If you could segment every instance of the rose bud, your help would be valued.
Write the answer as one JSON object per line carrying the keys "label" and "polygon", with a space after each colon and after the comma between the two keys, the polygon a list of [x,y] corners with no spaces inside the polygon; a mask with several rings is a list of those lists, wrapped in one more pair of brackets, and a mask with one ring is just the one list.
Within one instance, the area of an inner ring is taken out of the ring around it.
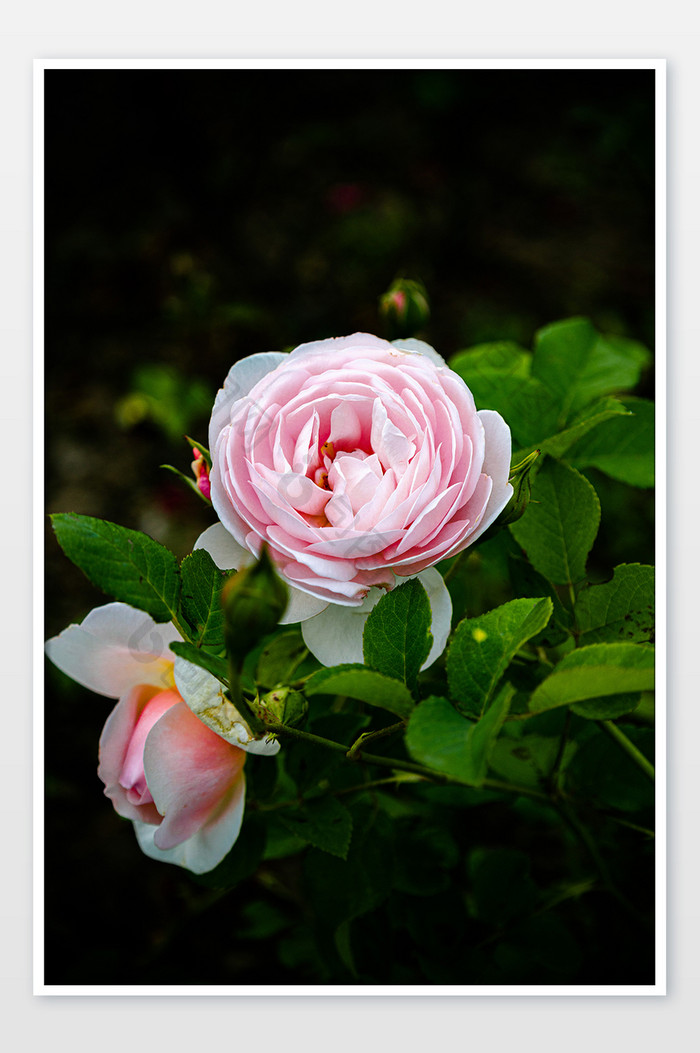
{"label": "rose bud", "polygon": [[253,707],[264,723],[278,723],[290,726],[296,726],[302,721],[308,709],[308,703],[303,694],[287,686],[283,686],[267,693],[257,700]]}
{"label": "rose bud", "polygon": [[210,492],[209,465],[200,450],[196,446],[193,449],[194,460],[191,465],[191,468],[195,477],[196,485],[198,489],[207,500],[210,500]]}
{"label": "rose bud", "polygon": [[402,278],[394,282],[386,293],[380,298],[379,305],[380,313],[387,323],[392,335],[398,337],[410,337],[426,325],[430,317],[430,309],[426,290],[421,282]]}

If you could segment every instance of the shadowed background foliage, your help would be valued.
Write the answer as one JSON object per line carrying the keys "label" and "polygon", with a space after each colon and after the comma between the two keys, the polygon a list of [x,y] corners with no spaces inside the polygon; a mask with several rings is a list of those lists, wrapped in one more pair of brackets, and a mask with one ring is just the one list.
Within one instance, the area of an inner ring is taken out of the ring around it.
{"label": "shadowed background foliage", "polygon": [[[47,512],[76,511],[146,531],[183,556],[212,518],[211,511],[159,465],[169,462],[188,472],[186,432],[205,441],[212,398],[235,359],[360,330],[385,335],[377,308],[378,296],[401,274],[424,281],[433,311],[423,335],[446,357],[477,342],[508,337],[529,347],[538,326],[573,314],[588,315],[598,327],[652,344],[654,317],[654,89],[652,71],[485,71],[429,70],[51,71],[45,73],[45,259]],[[47,673],[46,974],[47,983],[314,983],[300,971],[292,949],[279,954],[285,900],[276,903],[273,872],[228,897],[224,922],[211,896],[176,869],[141,857],[129,824],[116,818],[95,776],[96,743],[111,703],[82,690],[50,666]],[[650,493],[616,485],[612,491],[603,477],[595,479],[604,507],[627,504],[625,537],[603,525],[594,555],[602,576],[618,561],[654,561]],[[105,600],[64,558],[47,527],[47,635],[53,635]],[[635,982],[635,947],[620,948],[612,914],[609,939],[616,952],[599,966],[608,978],[576,976],[576,982]],[[651,377],[640,394],[653,397]]]}

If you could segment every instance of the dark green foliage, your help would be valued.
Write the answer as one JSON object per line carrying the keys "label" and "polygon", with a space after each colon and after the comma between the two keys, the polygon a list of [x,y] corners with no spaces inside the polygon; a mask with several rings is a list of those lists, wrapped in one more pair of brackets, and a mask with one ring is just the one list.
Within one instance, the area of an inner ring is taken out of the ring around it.
{"label": "dark green foliage", "polygon": [[[480,408],[501,409],[513,432],[515,457],[539,446],[541,472],[553,461],[583,473],[598,495],[602,516],[595,536],[595,511],[580,528],[595,538],[572,590],[507,530],[448,564],[455,626],[522,599],[551,600],[553,616],[506,664],[489,700],[507,683],[516,691],[495,737],[484,786],[434,782],[289,738],[276,758],[247,758],[247,804],[242,833],[222,867],[200,878],[140,856],[129,824],[112,815],[95,779],[95,748],[108,707],[50,668],[47,675],[46,978],[60,984],[180,984],[205,994],[212,985],[366,984],[475,985],[647,984],[653,981],[653,784],[590,715],[597,706],[628,705],[640,692],[599,696],[531,715],[527,702],[574,647],[650,643],[649,581],[640,588],[620,567],[653,562],[652,382],[647,353],[628,338],[654,335],[654,74],[646,70],[432,70],[48,71],[46,97],[46,311],[47,509],[73,508],[148,531],[177,556],[140,552],[132,581],[90,571],[95,586],[165,622],[178,617],[181,634],[197,652],[218,658],[216,632],[204,642],[197,626],[214,629],[211,576],[189,586],[190,571],[207,560],[181,561],[214,515],[160,464],[168,460],[189,476],[191,455],[181,433],[205,436],[213,396],[235,359],[357,329],[393,336],[376,312],[377,296],[398,274],[425,280],[433,309],[424,337],[466,378]],[[394,670],[310,686],[307,731],[350,747],[359,735],[417,718],[432,695],[445,701],[460,730],[476,723],[455,711],[444,657],[417,676],[415,701]],[[313,674],[318,664],[298,654],[293,632],[277,630],[249,654],[242,678],[249,696]],[[50,539],[47,548],[47,612],[50,637],[101,601]],[[353,816],[353,833],[346,861],[290,833],[279,817],[332,799]],[[637,708],[614,722],[649,757],[653,714],[646,692]],[[612,892],[561,807],[565,801],[596,846],[618,893]],[[410,764],[401,728],[365,750]],[[90,548],[79,537],[70,548],[80,567]],[[536,799],[492,785],[505,781],[544,796]]]}
{"label": "dark green foliage", "polygon": [[181,582],[176,558],[168,549],[141,532],[132,530],[92,517],[67,513],[52,515],[51,520],[58,541],[65,554],[82,570],[91,582],[114,599],[146,611],[157,622],[167,622],[177,613]]}
{"label": "dark green foliage", "polygon": [[368,667],[394,679],[402,681],[410,690],[414,690],[418,673],[432,646],[431,623],[431,610],[426,591],[419,581],[413,579],[387,593],[371,611],[364,628],[363,643],[364,660]]}
{"label": "dark green foliage", "polygon": [[216,898],[226,889],[247,890],[238,913],[235,947],[273,946],[278,967],[311,984],[547,984],[604,982],[611,924],[623,946],[612,982],[651,983],[653,948],[643,924],[651,909],[653,809],[651,699],[654,677],[654,567],[632,561],[592,574],[602,506],[593,483],[576,468],[593,468],[640,487],[650,483],[651,408],[645,401],[612,397],[634,385],[648,359],[639,344],[598,334],[590,323],[577,318],[540,330],[532,354],[509,342],[478,346],[453,361],[480,403],[507,416],[518,445],[539,447],[530,502],[521,519],[447,565],[456,625],[443,656],[423,671],[432,644],[430,603],[423,585],[411,579],[382,597],[365,621],[364,662],[321,669],[298,631],[275,627],[287,594],[265,557],[249,572],[225,575],[202,549],[178,561],[167,548],[143,534],[85,516],[55,515],[52,522],[63,550],[99,589],[177,627],[184,639],[170,646],[175,655],[212,673],[237,700],[274,723],[283,748],[276,758],[251,756],[247,768],[247,805],[242,831],[228,856],[193,886]]}
{"label": "dark green foliage", "polygon": [[221,601],[221,594],[228,575],[217,568],[208,552],[199,549],[184,558],[180,567],[182,581],[181,600],[181,611],[187,622],[192,628],[196,645],[216,652],[224,647],[224,619]]}

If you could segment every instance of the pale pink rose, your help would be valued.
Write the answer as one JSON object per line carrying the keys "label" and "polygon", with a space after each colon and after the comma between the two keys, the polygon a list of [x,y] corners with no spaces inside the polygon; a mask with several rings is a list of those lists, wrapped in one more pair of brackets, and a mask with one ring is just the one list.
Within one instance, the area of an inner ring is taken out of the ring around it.
{"label": "pale pink rose", "polygon": [[218,394],[210,423],[211,500],[222,524],[205,531],[195,547],[206,547],[221,568],[241,567],[259,555],[264,542],[292,594],[283,622],[302,621],[305,642],[322,662],[362,661],[362,632],[368,612],[385,591],[416,575],[426,587],[432,604],[434,645],[426,665],[439,657],[450,631],[451,605],[441,576],[429,568],[471,545],[503,510],[513,491],[508,482],[511,450],[510,431],[498,413],[477,410],[469,389],[432,348],[416,339],[389,343],[372,335],[360,334],[301,345],[290,353],[255,354],[235,364]]}
{"label": "pale pink rose", "polygon": [[213,712],[233,709],[221,694],[221,685],[209,674],[173,655],[168,644],[182,638],[171,624],[157,624],[148,615],[121,603],[112,603],[92,610],[80,625],[72,625],[45,645],[47,654],[57,667],[91,691],[119,700],[107,720],[100,739],[98,774],[117,813],[132,820],[140,847],[150,857],[182,866],[195,873],[205,873],[217,865],[234,845],[242,823],[245,795],[244,752],[275,753],[279,743],[254,739],[234,710],[222,736],[195,716],[189,702]]}

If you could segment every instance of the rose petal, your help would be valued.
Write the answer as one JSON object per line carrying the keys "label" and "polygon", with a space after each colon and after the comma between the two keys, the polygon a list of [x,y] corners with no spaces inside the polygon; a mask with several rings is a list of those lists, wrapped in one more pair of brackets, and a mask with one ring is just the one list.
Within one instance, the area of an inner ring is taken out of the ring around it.
{"label": "rose petal", "polygon": [[404,338],[392,341],[392,345],[401,349],[418,353],[429,357],[437,367],[442,367],[448,365],[445,361],[433,347],[423,341],[413,338]]}
{"label": "rose petal", "polygon": [[390,346],[387,341],[367,333],[356,333],[346,337],[328,338],[320,341],[310,342],[300,345],[293,350],[290,355],[306,355],[310,353],[323,356],[332,355],[340,351],[350,349],[355,351],[358,347],[373,348],[383,350]]}
{"label": "rose petal", "polygon": [[348,607],[332,603],[322,613],[303,622],[300,628],[305,644],[314,656],[326,667],[344,663],[363,663],[363,631],[369,613],[385,592],[378,588],[372,588],[360,606]]}
{"label": "rose petal", "polygon": [[163,820],[156,832],[154,842],[157,848],[168,849],[190,838],[204,826],[214,822],[227,803],[235,783],[240,779],[245,761],[245,753],[215,734],[193,715],[184,703],[180,702],[163,714],[148,734],[143,757],[147,783],[155,804]]}
{"label": "rose petal", "polygon": [[287,607],[279,623],[283,625],[304,621],[318,614],[328,606],[328,601],[319,598],[293,586],[288,581],[286,582],[289,592],[289,599]]}
{"label": "rose petal", "polygon": [[194,544],[194,550],[203,549],[209,553],[217,567],[221,570],[237,570],[256,562],[253,554],[238,543],[225,528],[222,524],[218,523],[206,529],[199,537]]}
{"label": "rose petal", "polygon": [[242,772],[239,778],[221,804],[221,811],[186,841],[167,849],[158,848],[155,844],[155,838],[159,828],[139,821],[134,821],[134,829],[141,850],[148,856],[160,862],[166,862],[181,866],[196,874],[209,872],[222,861],[234,845],[241,829],[245,802],[245,780]]}
{"label": "rose petal", "polygon": [[228,743],[248,752],[270,756],[276,754],[280,748],[279,742],[271,736],[255,737],[244,719],[225,695],[223,685],[207,671],[176,655],[174,667],[175,682],[182,698],[194,715],[209,729]]}
{"label": "rose petal", "polygon": [[266,375],[287,359],[288,354],[279,352],[270,352],[248,356],[233,365],[216,397],[209,429],[209,449],[213,453],[221,429],[230,421],[231,410],[234,404],[248,394],[257,383]]}
{"label": "rose petal", "polygon": [[477,413],[484,426],[485,440],[485,451],[482,471],[493,479],[493,486],[483,516],[474,532],[469,534],[469,544],[473,543],[494,521],[503,510],[513,494],[513,488],[508,482],[510,471],[511,445],[511,436],[509,427],[497,411],[483,410]]}
{"label": "rose petal", "polygon": [[72,625],[45,644],[46,654],[56,666],[78,683],[100,695],[116,698],[120,697],[137,685],[149,685],[162,689],[173,687],[172,668],[173,655],[169,648],[169,643],[181,640],[181,636],[171,623],[158,624],[147,614],[125,604],[115,602],[96,608],[89,613],[80,625]]}
{"label": "rose petal", "polygon": [[148,702],[159,691],[152,687],[139,686],[128,692],[113,709],[104,725],[99,744],[99,762],[97,774],[105,786],[104,793],[111,801],[118,814],[126,818],[159,825],[161,818],[154,804],[135,804],[128,800],[126,789],[121,785],[120,778],[130,742],[137,723]]}

